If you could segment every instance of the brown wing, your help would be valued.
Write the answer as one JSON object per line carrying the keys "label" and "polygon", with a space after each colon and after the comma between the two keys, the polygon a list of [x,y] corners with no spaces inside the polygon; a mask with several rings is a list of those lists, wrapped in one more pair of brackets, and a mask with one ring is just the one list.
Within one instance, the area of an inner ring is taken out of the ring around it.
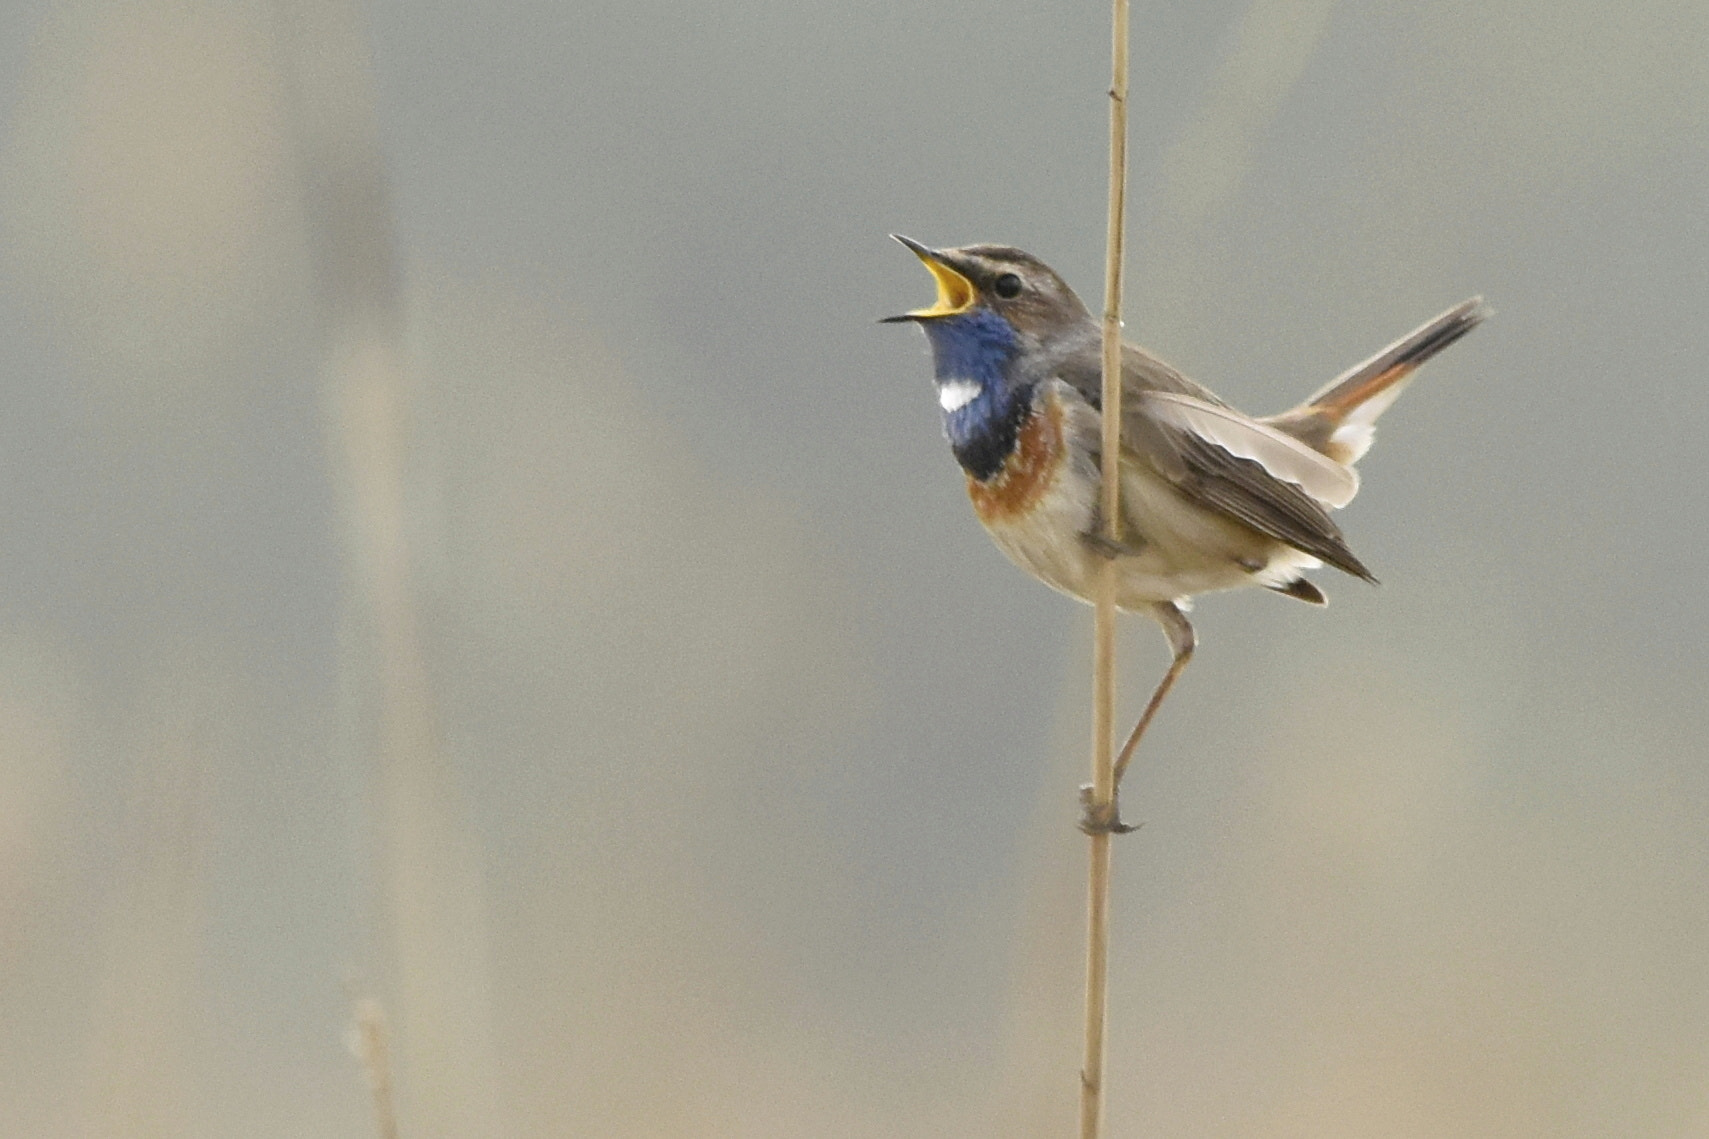
{"label": "brown wing", "polygon": [[[1190,427],[1180,416],[1161,417],[1145,398],[1153,393],[1200,403],[1211,410],[1223,409],[1260,432],[1276,433],[1233,411],[1218,397],[1162,361],[1131,344],[1123,345],[1123,447],[1142,457],[1192,499],[1273,538],[1366,581],[1376,581],[1350,549],[1324,506],[1298,484],[1276,476],[1259,458],[1242,457]],[[1095,406],[1101,406],[1101,359],[1089,348],[1060,363],[1058,374]],[[1352,495],[1344,491],[1330,496],[1342,502]],[[1263,445],[1246,449],[1262,459]]]}
{"label": "brown wing", "polygon": [[1354,576],[1374,583],[1375,579],[1349,548],[1342,534],[1322,504],[1294,482],[1276,476],[1260,459],[1243,457],[1185,425],[1158,413],[1160,405],[1139,394],[1123,411],[1124,446],[1146,460],[1191,499]]}

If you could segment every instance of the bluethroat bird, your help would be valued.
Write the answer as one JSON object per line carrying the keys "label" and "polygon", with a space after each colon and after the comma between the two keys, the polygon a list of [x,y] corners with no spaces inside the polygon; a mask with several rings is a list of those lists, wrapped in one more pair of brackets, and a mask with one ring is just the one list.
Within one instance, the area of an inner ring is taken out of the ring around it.
{"label": "bluethroat bird", "polygon": [[[1489,315],[1480,297],[1465,300],[1341,375],[1291,410],[1264,418],[1249,417],[1136,345],[1122,345],[1120,538],[1112,543],[1100,518],[1102,327],[1068,285],[1044,263],[1020,249],[986,243],[938,250],[893,234],[921,260],[937,282],[936,303],[886,320],[916,322],[929,339],[945,433],[965,476],[975,513],[1001,550],[1025,571],[1067,595],[1091,602],[1100,561],[1117,562],[1117,607],[1147,614],[1160,623],[1174,655],[1116,761],[1117,785],[1141,737],[1193,653],[1197,637],[1185,614],[1195,594],[1257,585],[1310,604],[1324,605],[1325,594],[1303,574],[1325,564],[1374,584],[1329,513],[1351,501],[1360,486],[1354,465],[1372,443],[1375,422],[1422,363],[1461,338]],[[1083,789],[1083,830],[1125,832],[1114,804],[1096,809]]]}

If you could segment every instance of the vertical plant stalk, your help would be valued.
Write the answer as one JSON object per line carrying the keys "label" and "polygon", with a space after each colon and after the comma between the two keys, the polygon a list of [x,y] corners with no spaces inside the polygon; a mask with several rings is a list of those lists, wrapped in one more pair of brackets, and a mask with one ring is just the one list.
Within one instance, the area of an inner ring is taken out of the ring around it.
{"label": "vertical plant stalk", "polygon": [[332,478],[343,508],[347,611],[342,679],[351,709],[350,748],[371,765],[376,803],[376,875],[393,995],[387,1077],[421,1130],[468,1139],[510,1134],[502,1121],[487,999],[480,841],[466,810],[443,732],[428,661],[426,623],[417,580],[420,559],[410,521],[415,390],[408,364],[403,278],[360,0],[292,0],[277,5],[301,178],[307,252],[315,290],[319,359]]}
{"label": "vertical plant stalk", "polygon": [[368,998],[357,1002],[351,1043],[370,1090],[378,1139],[399,1139],[394,1102],[387,1029],[383,1011],[378,1001]]}
{"label": "vertical plant stalk", "polygon": [[[1121,416],[1121,315],[1125,217],[1129,12],[1128,0],[1112,0],[1112,79],[1110,89],[1110,149],[1105,306],[1103,318],[1101,518],[1112,547],[1120,542],[1119,492]],[[1090,835],[1084,1049],[1081,1072],[1080,1139],[1097,1139],[1102,1129],[1106,1046],[1111,834]],[[1112,807],[1115,793],[1113,726],[1115,687],[1115,563],[1106,558],[1099,571],[1094,613],[1092,811]]]}

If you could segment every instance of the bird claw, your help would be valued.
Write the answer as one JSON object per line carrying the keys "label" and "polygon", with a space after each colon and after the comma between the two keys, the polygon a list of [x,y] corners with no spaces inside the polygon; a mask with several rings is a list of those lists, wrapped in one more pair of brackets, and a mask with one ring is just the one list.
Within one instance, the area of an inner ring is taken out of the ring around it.
{"label": "bird claw", "polygon": [[1090,784],[1081,786],[1079,795],[1082,811],[1078,826],[1083,833],[1093,836],[1101,834],[1127,834],[1140,828],[1136,825],[1125,824],[1120,818],[1119,803],[1114,796],[1106,803],[1097,803],[1094,798],[1094,788]]}

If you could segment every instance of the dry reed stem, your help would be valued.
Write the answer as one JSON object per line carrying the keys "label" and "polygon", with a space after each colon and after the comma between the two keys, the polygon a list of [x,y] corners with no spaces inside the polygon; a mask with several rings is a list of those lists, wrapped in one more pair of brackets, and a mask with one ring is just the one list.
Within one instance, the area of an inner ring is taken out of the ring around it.
{"label": "dry reed stem", "polygon": [[327,447],[344,520],[346,631],[341,674],[350,713],[348,746],[371,762],[377,809],[375,852],[393,976],[391,1049],[413,1118],[427,1128],[468,1139],[501,1134],[487,1020],[479,840],[464,815],[435,700],[411,522],[415,403],[406,344],[403,278],[363,17],[359,0],[294,0],[278,7],[302,189],[305,232],[316,294]]}
{"label": "dry reed stem", "polygon": [[[1112,0],[1112,79],[1110,89],[1110,156],[1105,305],[1103,327],[1101,512],[1107,539],[1119,544],[1119,470],[1121,407],[1121,318],[1125,208],[1129,0]],[[1106,1040],[1111,834],[1090,835],[1084,1049],[1081,1072],[1080,1139],[1097,1139],[1103,1125]],[[1115,677],[1114,652],[1116,618],[1114,561],[1106,559],[1098,577],[1094,621],[1093,771],[1089,807],[1094,811],[1107,807],[1113,819],[1115,784],[1112,743]]]}
{"label": "dry reed stem", "polygon": [[387,1031],[384,1014],[379,1002],[371,998],[365,998],[356,1003],[351,1045],[362,1068],[372,1096],[374,1114],[380,1139],[398,1139]]}

